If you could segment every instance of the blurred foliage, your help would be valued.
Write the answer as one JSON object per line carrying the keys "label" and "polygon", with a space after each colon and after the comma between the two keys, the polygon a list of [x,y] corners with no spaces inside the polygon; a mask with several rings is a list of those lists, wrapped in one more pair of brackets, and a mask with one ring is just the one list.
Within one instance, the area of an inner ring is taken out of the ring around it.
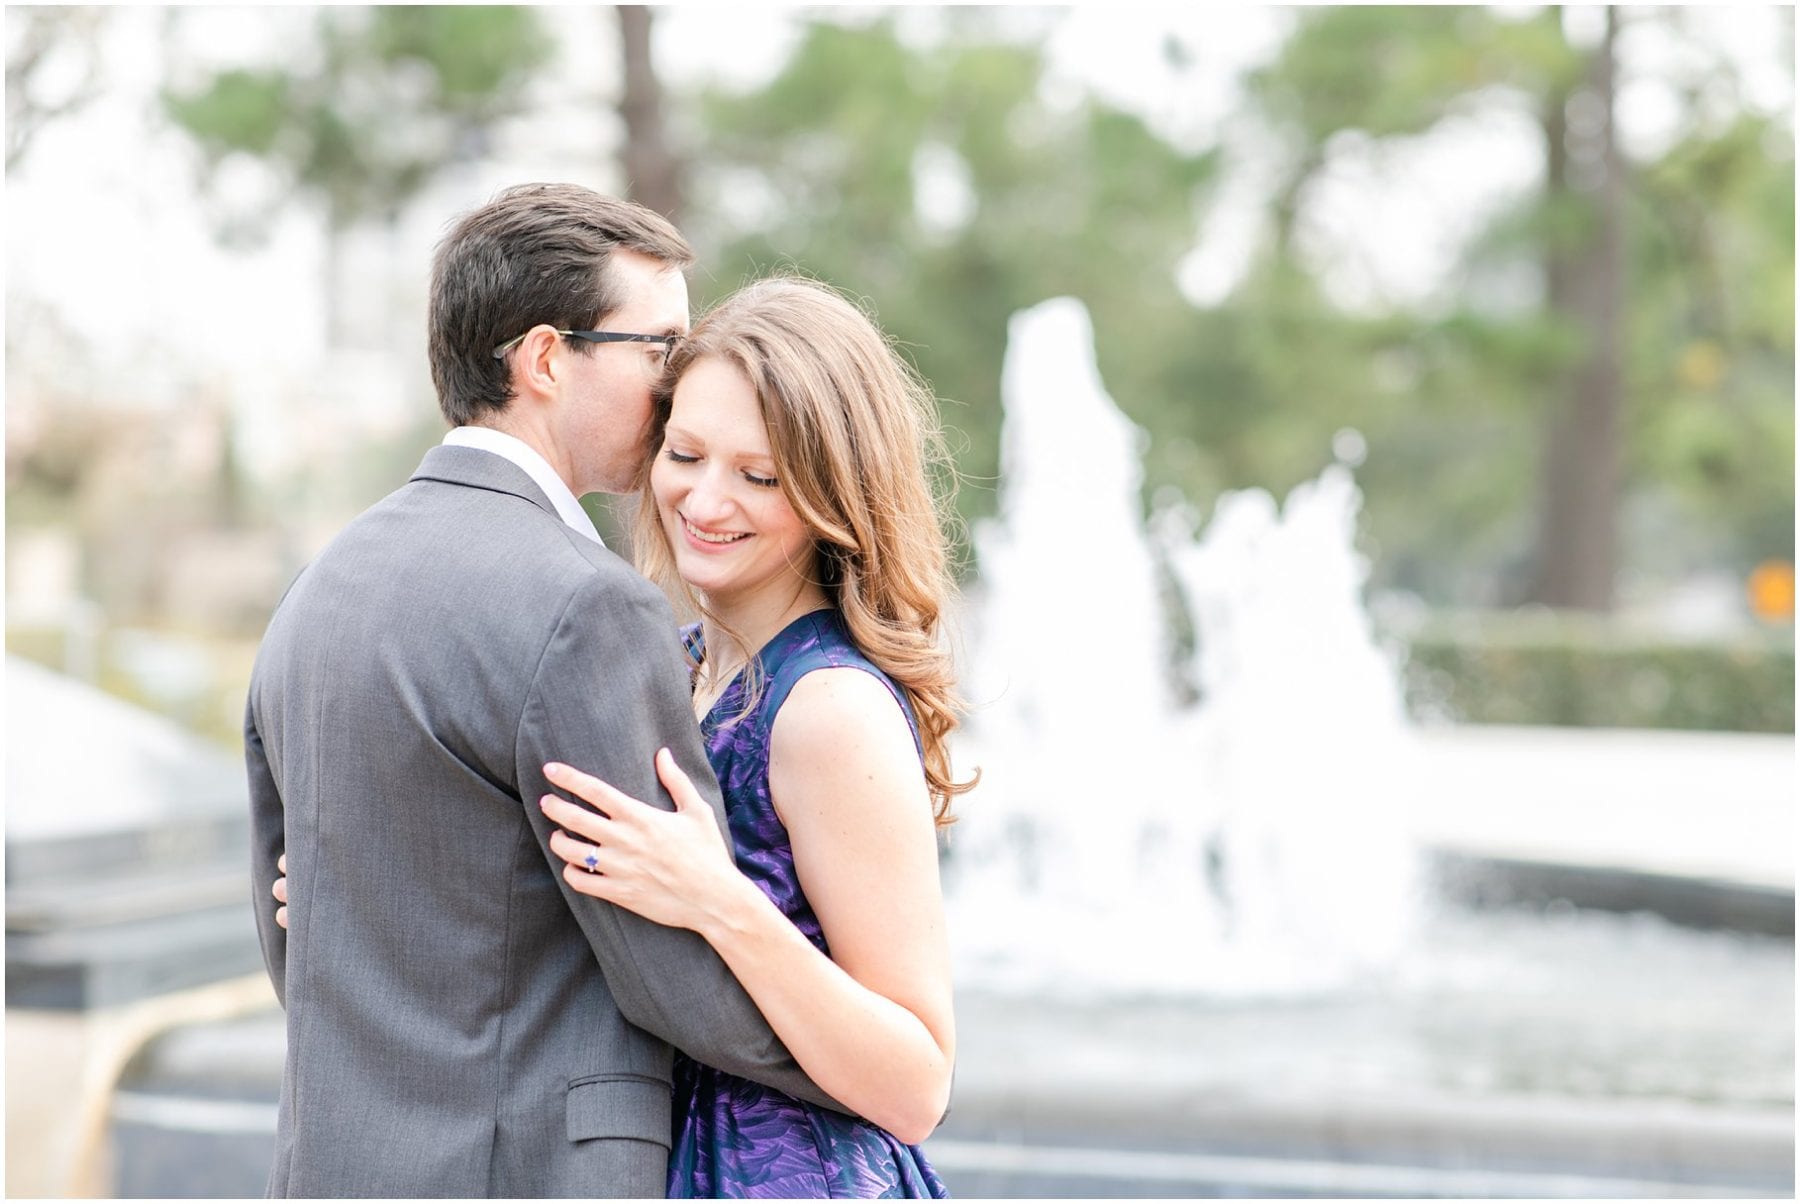
{"label": "blurred foliage", "polygon": [[[1282,163],[1248,273],[1222,302],[1197,308],[1175,286],[1175,265],[1192,246],[1225,168],[1218,151],[1188,152],[1102,100],[1046,98],[1042,48],[990,30],[975,12],[951,20],[937,45],[901,38],[890,21],[810,24],[788,64],[768,85],[745,92],[708,90],[693,109],[694,206],[688,225],[711,279],[698,282],[704,302],[768,270],[797,267],[864,297],[945,400],[945,422],[965,437],[963,509],[970,517],[991,511],[997,462],[998,382],[1008,314],[1059,293],[1078,295],[1093,313],[1101,372],[1120,407],[1151,433],[1146,491],[1172,484],[1203,505],[1225,489],[1259,486],[1282,493],[1330,462],[1334,433],[1355,427],[1370,450],[1359,471],[1376,586],[1410,588],[1434,603],[1488,605],[1517,600],[1533,555],[1544,408],[1583,352],[1581,334],[1539,296],[1547,257],[1588,237],[1586,210],[1564,198],[1525,193],[1476,237],[1445,294],[1418,306],[1349,310],[1331,300],[1295,236],[1315,182],[1343,148],[1419,138],[1450,120],[1502,106],[1536,120],[1579,85],[1585,62],[1554,9],[1523,17],[1479,9],[1380,7],[1304,9],[1276,58],[1252,76],[1241,119],[1266,132]],[[1765,119],[1741,105],[1721,124],[1696,100],[1674,145],[1650,162],[1629,164],[1625,447],[1625,571],[1669,580],[1702,567],[1740,571],[1793,543],[1793,171],[1791,113]],[[1630,21],[1685,21],[1682,12],[1640,11]]]}
{"label": "blurred foliage", "polygon": [[1333,6],[1307,15],[1284,44],[1275,62],[1253,74],[1249,85],[1261,109],[1278,127],[1293,133],[1294,179],[1301,178],[1324,144],[1343,130],[1356,129],[1376,138],[1422,134],[1438,122],[1465,110],[1473,92],[1504,83],[1533,94],[1572,87],[1581,75],[1581,61],[1563,39],[1554,12],[1529,21],[1501,20],[1487,10],[1463,7]]}
{"label": "blurred foliage", "polygon": [[1794,177],[1792,124],[1741,114],[1719,130],[1694,132],[1640,173],[1633,259],[1632,320],[1633,470],[1726,540],[1723,550],[1739,564],[1792,549],[1794,536]]}
{"label": "blurred foliage", "polygon": [[10,171],[22,162],[43,127],[79,112],[99,95],[104,83],[99,44],[110,14],[107,8],[86,6],[16,6],[10,6],[6,18],[6,168]]}
{"label": "blurred foliage", "polygon": [[[293,199],[322,206],[328,245],[322,260],[328,340],[335,349],[370,335],[353,329],[345,316],[343,236],[364,222],[393,221],[442,169],[487,155],[491,125],[524,109],[526,87],[555,48],[533,8],[522,6],[413,6],[326,7],[316,13],[312,43],[299,46],[281,66],[227,69],[188,87],[165,88],[162,101],[169,117],[193,137],[203,152],[202,181],[212,195],[216,232],[225,243],[260,241]],[[254,201],[233,200],[221,182],[226,166],[246,160],[262,164],[271,182]]]}
{"label": "blurred foliage", "polygon": [[1795,678],[1793,632],[1769,630],[1729,640],[1673,641],[1663,632],[1635,632],[1590,617],[1566,613],[1521,611],[1478,616],[1443,616],[1407,637],[1410,647],[1404,681],[1411,711],[1461,722],[1793,733]]}
{"label": "blurred foliage", "polygon": [[1089,97],[1060,110],[1042,102],[1043,57],[1035,47],[978,38],[927,50],[904,45],[887,20],[862,27],[813,23],[785,68],[766,88],[747,95],[713,92],[702,98],[702,143],[693,157],[694,203],[688,228],[702,252],[701,302],[709,302],[759,274],[796,267],[869,300],[880,321],[937,389],[966,481],[961,500],[971,514],[990,511],[998,458],[999,380],[1009,314],[1055,295],[1078,295],[1094,317],[1101,370],[1117,400],[1141,422],[1154,417],[1145,404],[1167,394],[1164,351],[1189,341],[1196,315],[1176,288],[1175,265],[1194,240],[1199,204],[1215,175],[1213,155],[1184,153],[1159,139],[1140,119]]}
{"label": "blurred foliage", "polygon": [[[1532,109],[1579,78],[1582,62],[1563,41],[1555,14],[1525,23],[1501,21],[1485,10],[1456,8],[1334,7],[1308,11],[1273,60],[1248,78],[1249,111],[1267,127],[1282,164],[1273,192],[1271,237],[1250,283],[1225,308],[1251,307],[1245,320],[1271,331],[1302,322],[1308,330],[1363,331],[1365,337],[1324,345],[1285,338],[1263,349],[1262,362],[1275,362],[1277,347],[1306,346],[1307,374],[1257,372],[1269,396],[1287,401],[1284,414],[1270,407],[1263,427],[1302,411],[1315,447],[1335,425],[1358,429],[1371,451],[1358,472],[1379,585],[1411,590],[1435,601],[1489,604],[1516,601],[1535,549],[1532,504],[1541,447],[1537,418],[1580,351],[1568,324],[1543,301],[1497,316],[1480,306],[1480,288],[1457,288],[1449,302],[1371,317],[1344,312],[1322,294],[1320,273],[1297,246],[1296,232],[1317,184],[1343,150],[1369,151],[1422,138],[1449,120],[1470,115],[1507,88]],[[1531,217],[1503,216],[1505,269],[1524,259],[1529,277],[1541,277],[1549,230]],[[1297,459],[1263,468],[1283,490],[1317,469]],[[1241,436],[1252,446],[1268,445],[1266,430],[1252,427]]]}
{"label": "blurred foliage", "polygon": [[[1691,93],[1678,140],[1654,162],[1627,164],[1623,458],[1626,510],[1657,520],[1626,524],[1624,558],[1627,569],[1673,577],[1704,565],[1742,570],[1793,545],[1793,142],[1791,110],[1774,121],[1739,108],[1727,124],[1704,119],[1709,107]],[[1517,601],[1535,548],[1534,492],[1544,478],[1540,424],[1553,413],[1582,352],[1583,329],[1544,298],[1504,301],[1507,280],[1541,280],[1550,263],[1591,238],[1594,216],[1579,190],[1523,195],[1474,240],[1453,290],[1439,304],[1389,316],[1387,343],[1361,363],[1337,356],[1321,375],[1354,382],[1375,374],[1399,389],[1286,394],[1329,399],[1342,421],[1363,431],[1373,451],[1359,474],[1377,552],[1377,583],[1411,588],[1438,603]],[[1337,7],[1310,11],[1273,62],[1250,80],[1254,106],[1287,140],[1277,221],[1289,220],[1338,140],[1350,135],[1400,143],[1499,102],[1558,129],[1585,67],[1557,8],[1519,18],[1484,9]],[[1692,13],[1639,11],[1629,21],[1665,23],[1678,41]],[[1285,229],[1278,228],[1270,258],[1304,276]],[[1316,312],[1317,298],[1295,288],[1280,295],[1281,305]],[[1728,65],[1714,62],[1708,77],[1730,79]]]}
{"label": "blurred foliage", "polygon": [[[316,45],[297,48],[290,61],[276,67],[228,69],[188,87],[166,89],[163,102],[170,117],[198,141],[211,171],[234,155],[250,155],[276,171],[286,192],[298,192],[322,202],[333,230],[398,213],[443,166],[485,153],[486,130],[495,122],[522,110],[524,88],[554,48],[534,9],[516,6],[379,6],[320,9],[316,19]],[[232,233],[257,232],[269,214],[235,214]]]}
{"label": "blurred foliage", "polygon": [[[1378,589],[1405,588],[1438,605],[1499,605],[1519,599],[1536,548],[1544,412],[1584,353],[1583,333],[1546,303],[1547,261],[1592,234],[1589,208],[1521,181],[1519,196],[1472,239],[1451,277],[1424,302],[1345,307],[1306,233],[1326,175],[1348,155],[1378,158],[1477,114],[1510,113],[1549,128],[1583,83],[1586,60],[1559,11],[1345,6],[1296,10],[1275,57],[1248,77],[1235,122],[1275,167],[1244,274],[1223,298],[1198,306],[1182,295],[1176,277],[1236,164],[1222,147],[1177,146],[1139,116],[1048,79],[1044,47],[983,8],[943,9],[929,38],[903,33],[892,13],[818,14],[767,84],[670,95],[671,139],[690,159],[689,235],[702,255],[694,290],[701,305],[770,270],[804,270],[863,298],[938,392],[965,480],[959,503],[968,518],[991,512],[998,469],[999,379],[1009,315],[1054,295],[1079,296],[1093,315],[1100,371],[1121,408],[1149,433],[1146,496],[1172,485],[1204,509],[1223,490],[1260,486],[1279,495],[1324,467],[1343,428],[1361,432],[1365,543]],[[1628,164],[1623,573],[1637,590],[1699,571],[1740,573],[1793,547],[1793,141],[1791,108],[1770,117],[1746,103],[1728,61],[1660,71],[1682,102],[1670,144]],[[555,48],[530,8],[413,6],[319,10],[313,36],[278,67],[236,68],[167,90],[167,111],[198,140],[211,173],[244,158],[263,163],[340,225],[391,216],[445,163],[482,154],[491,123],[524,107],[526,84]],[[1630,10],[1629,26],[1666,26],[1678,42],[1703,12]],[[1168,60],[1177,72],[1212,69],[1175,48]],[[48,493],[58,481],[52,448],[43,457]],[[259,225],[269,209],[232,219]]]}

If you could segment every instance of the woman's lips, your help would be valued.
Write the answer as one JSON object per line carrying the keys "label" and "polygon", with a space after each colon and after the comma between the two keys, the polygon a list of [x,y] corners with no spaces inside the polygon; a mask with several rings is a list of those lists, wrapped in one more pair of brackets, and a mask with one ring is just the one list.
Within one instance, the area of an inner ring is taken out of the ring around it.
{"label": "woman's lips", "polygon": [[749,533],[735,532],[711,532],[694,524],[677,512],[690,545],[707,552],[716,552],[733,546],[749,538]]}

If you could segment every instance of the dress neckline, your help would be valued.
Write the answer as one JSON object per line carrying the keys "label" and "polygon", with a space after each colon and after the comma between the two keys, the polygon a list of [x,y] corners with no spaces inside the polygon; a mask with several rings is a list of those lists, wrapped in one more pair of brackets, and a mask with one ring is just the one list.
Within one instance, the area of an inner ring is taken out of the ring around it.
{"label": "dress neckline", "polygon": [[[714,714],[739,686],[751,665],[761,662],[769,651],[774,648],[800,626],[823,615],[836,615],[836,608],[828,605],[804,613],[793,619],[772,636],[747,659],[721,691],[700,721],[703,727],[709,725]],[[696,661],[695,674],[704,662],[706,653],[703,624],[696,623],[685,643]]]}

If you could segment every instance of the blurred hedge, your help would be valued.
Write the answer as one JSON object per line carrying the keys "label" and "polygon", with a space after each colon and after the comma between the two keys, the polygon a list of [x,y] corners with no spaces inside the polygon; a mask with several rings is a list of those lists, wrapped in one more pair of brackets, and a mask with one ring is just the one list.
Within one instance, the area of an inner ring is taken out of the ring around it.
{"label": "blurred hedge", "polygon": [[1400,636],[1410,648],[1404,679],[1409,709],[1415,717],[1481,723],[1779,732],[1794,732],[1795,679],[1793,629],[1752,631],[1730,639],[1682,639],[1625,628],[1615,621],[1565,613],[1522,612],[1437,617]]}

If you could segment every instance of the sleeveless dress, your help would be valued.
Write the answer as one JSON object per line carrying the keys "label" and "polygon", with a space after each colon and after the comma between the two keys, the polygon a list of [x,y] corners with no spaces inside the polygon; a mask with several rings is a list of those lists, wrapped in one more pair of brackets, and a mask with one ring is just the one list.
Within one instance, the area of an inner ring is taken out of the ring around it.
{"label": "sleeveless dress", "polygon": [[[699,1064],[675,1052],[673,1128],[667,1195],[672,1198],[946,1198],[949,1194],[918,1148],[907,1146],[878,1126],[796,1099],[774,1089]],[[817,668],[853,666],[875,675],[895,694],[918,744],[917,725],[910,707],[898,686],[855,648],[837,610],[812,611],[785,627],[757,654],[762,694],[742,717],[747,677],[741,671],[701,723],[709,759],[720,783],[738,865],[816,947],[830,955],[820,925],[800,888],[787,833],[772,805],[769,788],[769,737],[777,711],[801,676]],[[699,626],[683,629],[684,641],[697,660],[704,656]]]}

